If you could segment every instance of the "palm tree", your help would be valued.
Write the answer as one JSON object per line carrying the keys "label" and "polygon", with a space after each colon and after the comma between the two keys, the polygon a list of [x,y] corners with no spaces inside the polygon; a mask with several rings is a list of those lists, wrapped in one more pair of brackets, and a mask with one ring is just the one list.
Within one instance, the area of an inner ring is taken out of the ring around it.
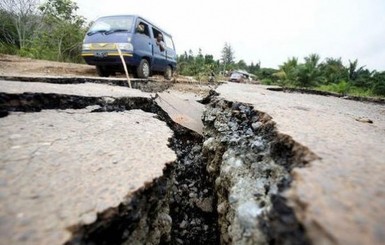
{"label": "palm tree", "polygon": [[320,56],[317,54],[310,54],[309,56],[304,58],[305,59],[305,63],[298,66],[297,79],[295,82],[296,87],[297,86],[304,87],[312,87],[318,85],[322,80],[323,79],[322,74],[319,68],[319,64]]}
{"label": "palm tree", "polygon": [[365,66],[358,67],[358,61],[356,58],[356,60],[352,62],[349,59],[349,66],[348,70],[349,78],[349,82],[353,85],[359,87],[366,88],[370,87],[370,82],[371,84],[372,77],[375,72],[376,71],[371,71],[367,69],[365,69]]}
{"label": "palm tree", "polygon": [[324,83],[327,84],[334,84],[338,83],[343,80],[346,81],[348,80],[348,72],[346,68],[342,63],[341,57],[337,59],[333,58],[326,58],[324,62],[320,64],[320,68],[321,72],[325,79],[324,78]]}
{"label": "palm tree", "polygon": [[351,81],[353,81],[357,79],[364,69],[364,66],[357,68],[358,66],[358,61],[357,59],[353,61],[353,62],[349,60],[349,65],[348,69],[349,79]]}
{"label": "palm tree", "polygon": [[314,67],[318,67],[318,63],[320,59],[320,56],[317,54],[310,54],[309,56],[304,58],[305,60],[305,64],[309,64]]}
{"label": "palm tree", "polygon": [[385,71],[383,72],[374,72],[372,79],[373,83],[372,88],[372,92],[376,95],[380,95],[385,96]]}
{"label": "palm tree", "polygon": [[280,85],[285,86],[287,86],[291,84],[294,84],[297,79],[297,72],[298,62],[298,58],[294,57],[290,58],[288,58],[288,59],[283,65],[279,66],[279,71],[273,74],[274,76],[278,77],[278,81]]}

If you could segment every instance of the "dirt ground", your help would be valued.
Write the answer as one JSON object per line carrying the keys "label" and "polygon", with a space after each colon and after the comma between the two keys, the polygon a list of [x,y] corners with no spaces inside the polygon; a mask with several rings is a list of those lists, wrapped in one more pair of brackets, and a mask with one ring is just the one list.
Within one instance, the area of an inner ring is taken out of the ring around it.
{"label": "dirt ground", "polygon": [[[98,77],[95,66],[84,64],[68,63],[34,59],[12,55],[0,54],[0,76],[56,76],[71,77],[75,76],[88,77]],[[176,75],[173,80],[174,84],[172,89],[181,92],[188,92],[203,96],[207,95],[208,91],[214,88],[214,85],[211,85],[204,81],[202,82],[197,81],[191,77]],[[163,76],[155,76],[150,79],[159,80],[163,80]],[[118,74],[113,78],[125,78],[125,74]]]}
{"label": "dirt ground", "polygon": [[4,75],[43,76],[41,75],[48,76],[46,75],[53,76],[97,76],[96,70],[94,66],[90,66],[85,64],[79,64],[39,60],[28,58],[11,55],[0,54],[0,75]]}

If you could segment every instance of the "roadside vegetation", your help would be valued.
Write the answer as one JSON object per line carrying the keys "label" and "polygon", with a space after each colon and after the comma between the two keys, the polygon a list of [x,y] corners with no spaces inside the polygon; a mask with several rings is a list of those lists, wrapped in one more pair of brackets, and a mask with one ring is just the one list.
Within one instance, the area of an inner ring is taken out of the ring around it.
{"label": "roadside vegetation", "polygon": [[83,62],[80,55],[82,42],[86,31],[86,23],[85,18],[76,14],[77,7],[76,3],[69,0],[50,0],[40,3],[40,0],[0,0],[0,53],[13,54],[31,58],[71,62]]}
{"label": "roadside vegetation", "polygon": [[[327,58],[322,61],[318,54],[309,54],[302,63],[295,57],[288,58],[278,69],[262,68],[260,62],[248,64],[241,59],[236,63],[233,47],[225,42],[220,60],[214,59],[213,55],[203,54],[201,49],[195,55],[191,49],[177,57],[178,63],[177,71],[179,75],[192,76],[201,81],[223,80],[233,70],[243,70],[254,75],[261,83],[269,85],[277,85],[288,88],[303,88],[334,92],[345,95],[370,96],[385,96],[385,71],[381,72],[369,69],[359,65],[357,60],[349,61],[348,66],[343,65],[341,58]],[[75,2],[68,0],[0,0],[0,53],[11,54],[38,59],[82,63],[81,52],[82,41],[88,27],[85,18],[76,14],[78,7]]]}
{"label": "roadside vegetation", "polygon": [[350,61],[348,65],[344,66],[340,58],[327,58],[322,62],[320,62],[320,56],[316,54],[311,54],[304,58],[304,63],[299,63],[297,57],[290,58],[280,66],[278,71],[262,79],[262,83],[267,84],[276,84],[285,87],[294,87],[314,89],[338,93],[344,95],[367,96],[385,96],[385,72],[372,71],[362,66],[358,66],[358,60]]}
{"label": "roadside vegetation", "polygon": [[256,76],[259,81],[263,84],[270,85],[278,85],[287,88],[304,88],[332,92],[344,95],[366,96],[378,96],[385,97],[385,72],[372,71],[362,66],[358,66],[358,60],[350,61],[347,67],[343,65],[341,58],[326,58],[322,63],[319,55],[315,54],[311,54],[304,58],[304,62],[300,63],[297,57],[288,58],[278,69],[266,68],[261,67],[261,62],[255,64],[247,65],[242,59],[238,62],[234,62],[234,52],[230,45],[226,43],[222,51],[222,55],[220,60],[215,60],[212,55],[203,55],[201,49],[195,56],[191,50],[178,57],[178,70],[181,75],[194,76],[199,80],[206,79],[213,73],[218,74],[220,79],[223,79],[223,75],[234,70],[243,70]]}

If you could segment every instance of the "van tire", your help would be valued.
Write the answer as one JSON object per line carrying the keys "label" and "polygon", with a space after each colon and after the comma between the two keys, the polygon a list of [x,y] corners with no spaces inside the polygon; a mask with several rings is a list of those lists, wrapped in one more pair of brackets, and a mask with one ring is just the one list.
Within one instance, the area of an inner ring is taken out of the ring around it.
{"label": "van tire", "polygon": [[150,67],[149,63],[146,59],[142,59],[138,67],[137,68],[137,74],[139,78],[142,78],[147,79],[149,77],[150,73]]}
{"label": "van tire", "polygon": [[165,71],[164,73],[164,77],[166,80],[170,80],[171,79],[173,75],[173,71],[171,67],[172,66],[167,66]]}
{"label": "van tire", "polygon": [[110,72],[106,66],[96,66],[96,70],[98,75],[101,77],[108,77],[110,76]]}

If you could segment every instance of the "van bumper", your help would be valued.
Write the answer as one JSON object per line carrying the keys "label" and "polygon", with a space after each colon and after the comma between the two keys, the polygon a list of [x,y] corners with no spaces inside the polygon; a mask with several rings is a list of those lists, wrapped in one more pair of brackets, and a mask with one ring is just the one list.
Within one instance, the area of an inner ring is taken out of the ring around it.
{"label": "van bumper", "polygon": [[[93,51],[91,52],[87,51],[83,51],[82,56],[86,63],[90,65],[120,65],[122,62],[118,52],[116,51],[108,52],[102,51],[104,52],[97,52]],[[139,65],[140,61],[135,55],[131,53],[127,53],[123,52],[122,54],[127,65],[130,66],[135,66]]]}

